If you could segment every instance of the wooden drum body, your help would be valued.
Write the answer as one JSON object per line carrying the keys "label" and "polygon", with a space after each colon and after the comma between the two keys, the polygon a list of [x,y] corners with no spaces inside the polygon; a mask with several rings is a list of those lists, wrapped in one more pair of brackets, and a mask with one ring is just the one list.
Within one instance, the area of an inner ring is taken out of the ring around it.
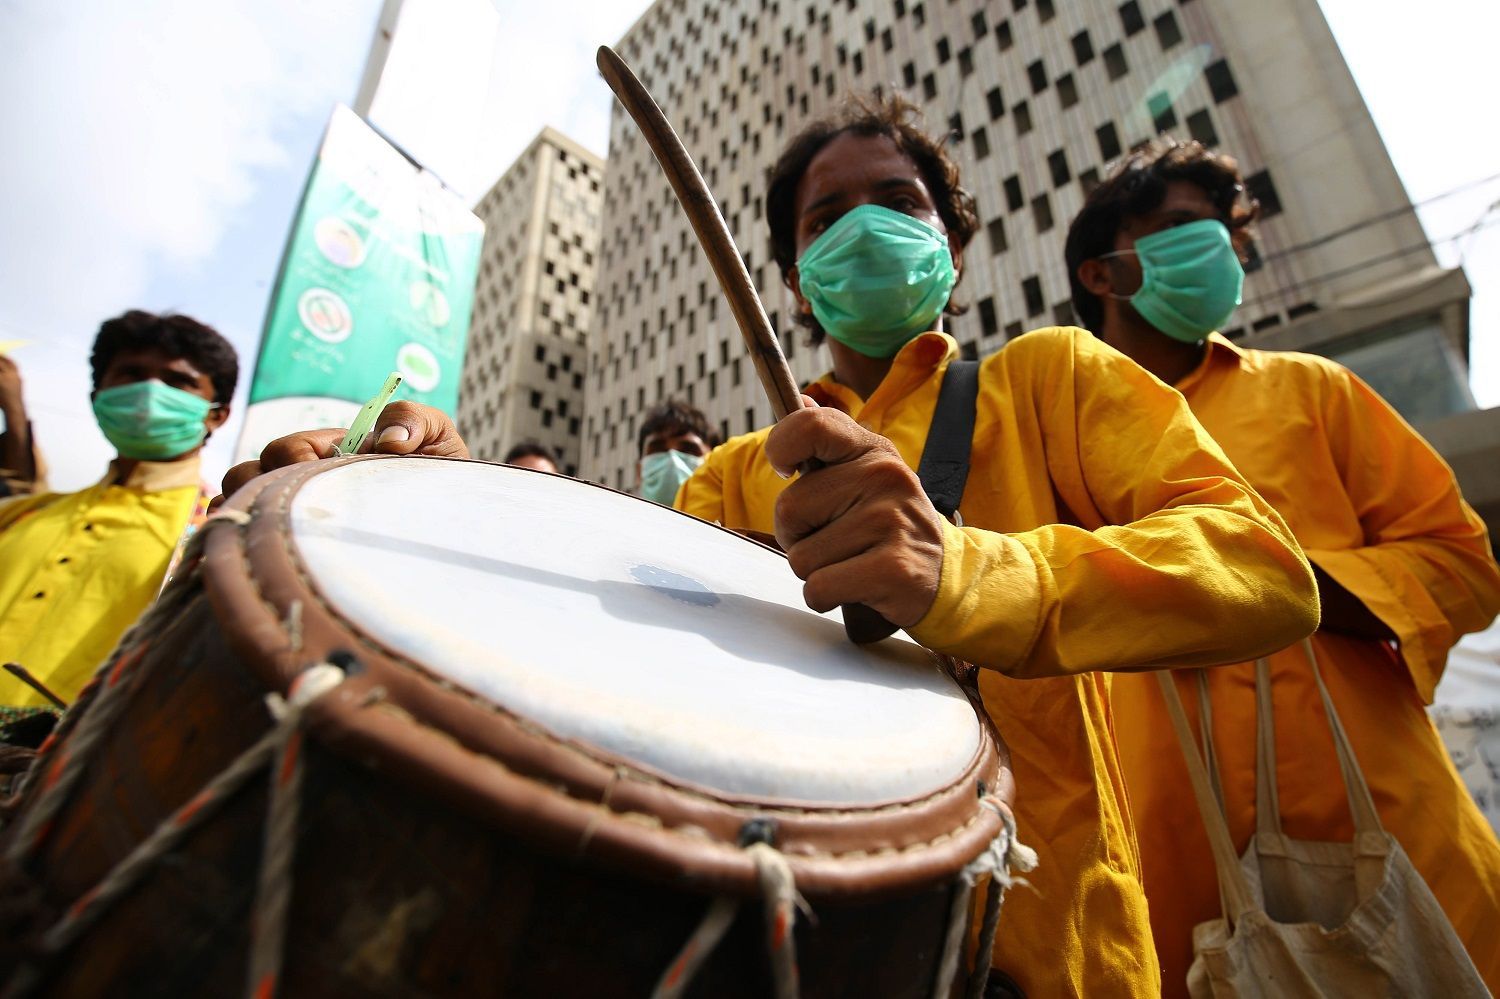
{"label": "wooden drum body", "polygon": [[[2,972],[16,994],[559,995],[766,995],[776,983],[776,913],[766,878],[784,877],[809,907],[789,938],[804,995],[930,995],[946,992],[976,870],[1005,842],[1003,754],[982,713],[928,652],[898,637],[864,649],[848,644],[836,617],[812,614],[782,556],[716,527],[605,488],[523,469],[448,459],[355,457],[297,466],[255,480],[196,539],[183,571],[120,648],[39,760],[6,833],[8,950]],[[704,933],[719,911],[722,940]]]}

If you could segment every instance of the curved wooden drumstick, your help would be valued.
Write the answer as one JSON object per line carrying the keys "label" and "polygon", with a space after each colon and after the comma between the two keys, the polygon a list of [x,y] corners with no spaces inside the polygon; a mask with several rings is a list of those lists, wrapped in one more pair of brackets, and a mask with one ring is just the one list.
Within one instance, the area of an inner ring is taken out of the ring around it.
{"label": "curved wooden drumstick", "polygon": [[[600,72],[638,128],[660,164],[705,253],[743,337],[777,420],[803,407],[801,394],[743,261],[714,198],[687,151],[656,102],[626,64],[610,47],[601,45],[596,60]],[[871,608],[856,604],[842,607],[847,635],[861,645],[887,637],[898,629]]]}

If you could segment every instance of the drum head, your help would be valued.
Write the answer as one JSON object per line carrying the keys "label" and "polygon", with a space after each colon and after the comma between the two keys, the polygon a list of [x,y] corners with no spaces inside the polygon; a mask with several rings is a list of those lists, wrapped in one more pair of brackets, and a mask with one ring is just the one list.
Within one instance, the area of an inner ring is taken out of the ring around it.
{"label": "drum head", "polygon": [[351,624],[398,655],[567,739],[581,741],[677,781],[735,797],[860,805],[922,797],[950,784],[973,763],[982,738],[973,707],[928,652],[900,637],[862,648],[849,643],[837,614],[818,615],[804,606],[800,584],[781,555],[713,526],[646,501],[562,477],[507,466],[410,458],[345,463],[308,479],[295,494],[290,511],[292,539],[312,584]]}

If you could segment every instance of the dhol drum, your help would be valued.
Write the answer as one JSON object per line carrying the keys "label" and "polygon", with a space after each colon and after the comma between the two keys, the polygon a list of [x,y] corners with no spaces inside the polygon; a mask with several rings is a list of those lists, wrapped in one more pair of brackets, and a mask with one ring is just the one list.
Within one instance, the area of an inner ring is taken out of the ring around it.
{"label": "dhol drum", "polygon": [[125,639],[44,749],[5,833],[5,974],[12,994],[727,996],[803,995],[944,995],[961,987],[974,884],[990,874],[984,923],[991,934],[1009,859],[1014,859],[1003,752],[982,713],[931,654],[899,637],[865,648],[850,645],[836,616],[809,612],[782,555],[714,526],[603,487],[529,470],[447,458],[350,457],[296,466],[256,479],[203,529],[161,600]]}

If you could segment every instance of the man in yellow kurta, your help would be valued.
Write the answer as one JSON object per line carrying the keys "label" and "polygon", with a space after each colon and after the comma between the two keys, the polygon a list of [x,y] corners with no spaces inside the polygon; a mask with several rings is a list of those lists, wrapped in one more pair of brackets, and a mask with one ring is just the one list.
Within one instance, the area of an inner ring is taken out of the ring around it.
{"label": "man in yellow kurta", "polygon": [[[832,338],[833,372],[808,390],[818,405],[717,448],[677,494],[678,507],[732,528],[776,533],[815,611],[863,602],[926,646],[979,664],[984,702],[1010,747],[1021,839],[1040,853],[1040,864],[1006,900],[993,959],[996,967],[1033,996],[1146,996],[1159,985],[1131,819],[1120,777],[1105,669],[1154,665],[1211,665],[1267,652],[1310,633],[1318,621],[1314,587],[1306,562],[1277,515],[1246,485],[1173,392],[1081,330],[1055,329],[1029,334],[983,364],[971,465],[956,527],[933,509],[915,475],[944,373],[958,349],[939,328],[978,217],[942,146],[914,127],[911,105],[888,97],[807,129],[782,156],[767,201],[774,245],[788,283]],[[381,416],[378,448],[395,453],[467,454],[450,421],[426,407],[398,403]],[[315,431],[283,438],[225,476],[226,496],[264,471],[327,455],[340,431]],[[822,467],[788,479],[812,458]]]}
{"label": "man in yellow kurta", "polygon": [[[47,493],[0,502],[0,661],[19,663],[60,700],[70,701],[158,592],[172,554],[190,521],[206,507],[199,474],[200,452],[206,436],[225,421],[238,372],[234,349],[219,333],[189,318],[132,311],[102,324],[92,352],[94,415],[118,454],[101,482],[74,494]],[[0,706],[50,707],[48,699],[7,672],[0,676]]]}
{"label": "man in yellow kurta", "polygon": [[[1278,518],[1242,481],[1173,393],[1119,354],[1076,329],[1037,330],[982,364],[970,471],[954,527],[932,509],[915,477],[946,368],[959,352],[940,322],[977,219],[947,155],[909,122],[907,106],[890,99],[813,126],[791,144],[775,170],[767,202],[777,260],[817,338],[826,330],[835,368],[806,391],[817,406],[717,448],[677,495],[679,509],[732,528],[777,534],[814,610],[860,601],[880,611],[924,646],[979,664],[983,701],[1011,749],[1020,837],[1041,855],[1030,886],[1007,895],[992,963],[1033,996],[1149,995],[1158,988],[1129,809],[1120,779],[1108,693],[1111,668],[1224,663],[1308,631],[1317,620],[1305,565]],[[791,482],[782,477],[809,457],[828,464]],[[925,241],[937,254],[905,257],[899,247]]]}
{"label": "man in yellow kurta", "polygon": [[[1089,198],[1069,233],[1067,255],[1078,313],[1102,338],[1178,389],[1245,478],[1282,514],[1314,565],[1324,616],[1313,648],[1384,822],[1433,890],[1492,990],[1500,989],[1500,846],[1461,783],[1425,711],[1444,668],[1447,651],[1461,634],[1486,627],[1500,608],[1500,577],[1481,521],[1461,498],[1452,474],[1435,452],[1380,398],[1348,370],[1321,357],[1240,349],[1213,331],[1238,301],[1238,251],[1252,219],[1234,162],[1196,145],[1161,142],[1132,155]],[[1116,677],[1114,703],[1123,765],[1137,824],[1154,935],[1162,961],[1165,996],[1185,995],[1193,926],[1221,913],[1213,863],[1182,759],[1154,677]],[[1286,831],[1296,838],[1350,841],[1353,833],[1329,729],[1306,657],[1297,646],[1271,657],[1280,803]],[[1231,833],[1242,850],[1253,832],[1255,811],[1255,674],[1249,663],[1208,672],[1214,735]],[[1177,680],[1196,727],[1196,693],[1185,675]]]}

